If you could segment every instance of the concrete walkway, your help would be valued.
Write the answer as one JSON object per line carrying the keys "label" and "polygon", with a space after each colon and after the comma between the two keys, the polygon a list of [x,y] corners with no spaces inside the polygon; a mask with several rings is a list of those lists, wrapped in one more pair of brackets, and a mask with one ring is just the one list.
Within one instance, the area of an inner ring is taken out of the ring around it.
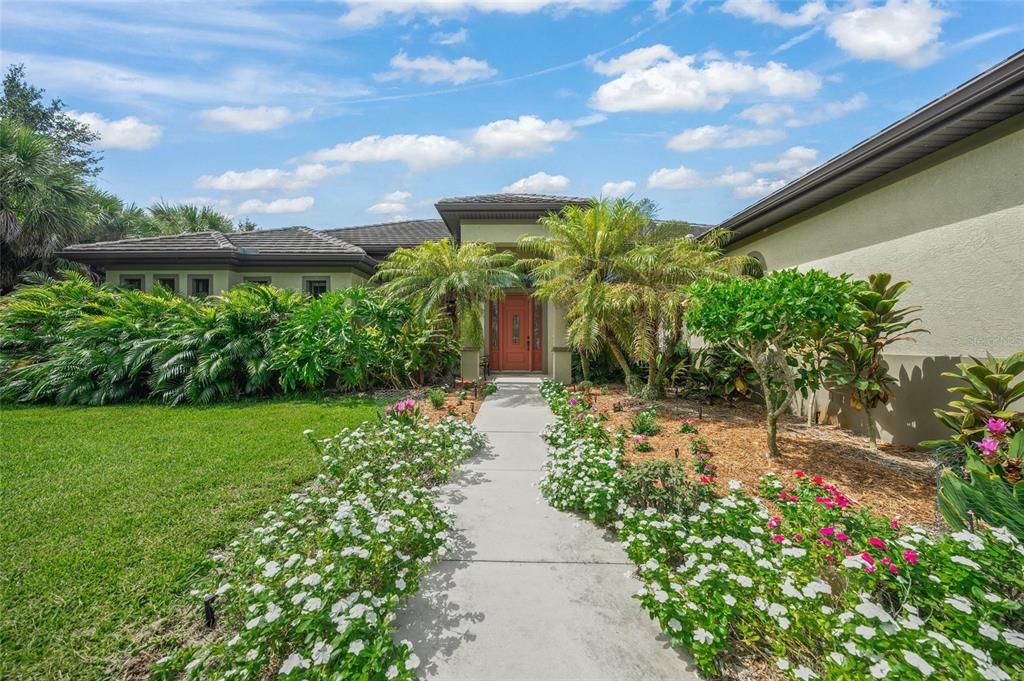
{"label": "concrete walkway", "polygon": [[461,680],[521,679],[525,680],[574,679],[619,681],[698,678],[683,655],[669,646],[668,640],[632,597],[641,584],[632,576],[633,567],[618,544],[587,520],[552,509],[541,496],[538,488],[546,447],[538,434],[553,417],[539,393],[537,378],[499,378],[499,392],[485,400],[474,423],[490,440],[490,449],[464,465],[462,475],[444,489],[445,502],[456,513],[454,548],[423,582],[421,591],[399,612],[397,638],[410,640],[422,662],[421,676],[428,679]]}

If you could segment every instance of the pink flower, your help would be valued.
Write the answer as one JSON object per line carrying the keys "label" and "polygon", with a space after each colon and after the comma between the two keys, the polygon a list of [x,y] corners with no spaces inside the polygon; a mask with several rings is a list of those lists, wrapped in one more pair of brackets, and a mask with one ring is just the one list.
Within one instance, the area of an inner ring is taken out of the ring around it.
{"label": "pink flower", "polygon": [[831,527],[820,528],[819,533],[824,536],[831,536],[835,534],[835,530]]}
{"label": "pink flower", "polygon": [[978,445],[979,450],[984,454],[989,455],[993,454],[999,449],[999,441],[991,437],[983,438]]}
{"label": "pink flower", "polygon": [[769,519],[768,524],[769,529],[775,529],[781,524],[782,518],[778,516],[774,516]]}
{"label": "pink flower", "polygon": [[829,547],[833,546],[833,542],[831,540],[824,538],[823,538],[818,541],[823,545]]}
{"label": "pink flower", "polygon": [[899,570],[899,568],[894,564],[889,564],[889,569],[892,574],[898,574]]}
{"label": "pink flower", "polygon": [[393,410],[392,406],[388,405],[390,406],[386,406],[384,410],[386,415],[390,415],[391,414]]}
{"label": "pink flower", "polygon": [[800,470],[795,470],[794,475],[798,478],[803,478],[805,475],[804,471]]}
{"label": "pink flower", "polygon": [[875,565],[870,565],[870,564],[865,566],[864,570],[868,573],[872,573],[876,571],[876,569],[877,569]]}
{"label": "pink flower", "polygon": [[902,553],[904,558],[910,565],[916,565],[918,562],[918,553],[913,550],[906,550]]}
{"label": "pink flower", "polygon": [[793,540],[798,542],[803,541],[803,537],[804,538],[802,534],[794,534],[793,536]]}
{"label": "pink flower", "polygon": [[861,558],[866,562],[870,564],[874,564],[875,560],[870,554],[866,552],[862,552],[861,554]]}
{"label": "pink flower", "polygon": [[998,437],[1007,434],[1008,426],[1007,422],[1003,419],[997,418],[988,418],[986,424],[986,429],[992,434]]}
{"label": "pink flower", "polygon": [[843,542],[849,541],[849,537],[843,533],[839,532],[841,533],[836,533],[834,538],[838,541]]}
{"label": "pink flower", "polygon": [[774,534],[772,538],[775,542],[779,543],[783,543],[785,538],[780,534]]}
{"label": "pink flower", "polygon": [[569,404],[573,406],[577,406],[578,405],[578,401],[576,398],[572,398],[569,400]]}
{"label": "pink flower", "polygon": [[898,517],[893,519],[890,523],[890,527],[893,529],[899,529],[900,527],[900,523]]}
{"label": "pink flower", "polygon": [[886,546],[882,540],[876,537],[870,537],[868,541],[871,545],[884,551],[886,550]]}

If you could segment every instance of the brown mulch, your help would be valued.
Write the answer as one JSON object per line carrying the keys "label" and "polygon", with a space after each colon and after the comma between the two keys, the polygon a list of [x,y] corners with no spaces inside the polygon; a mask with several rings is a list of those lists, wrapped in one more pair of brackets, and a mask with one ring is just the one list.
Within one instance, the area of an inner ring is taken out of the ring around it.
{"label": "brown mulch", "polygon": [[[808,425],[793,417],[780,418],[778,440],[782,455],[778,460],[768,460],[763,406],[750,402],[728,405],[700,406],[689,400],[670,398],[655,403],[662,429],[661,434],[648,438],[654,450],[646,453],[634,452],[628,444],[627,460],[635,462],[678,457],[689,466],[691,441],[695,436],[678,432],[682,418],[690,419],[713,453],[719,481],[740,480],[748,492],[757,493],[761,475],[773,470],[784,479],[801,469],[809,476],[818,475],[837,487],[859,505],[878,515],[927,526],[937,524],[935,464],[931,456],[908,447],[881,444],[877,450],[871,450],[868,439],[832,425]],[[607,395],[596,388],[591,391],[598,410],[608,412],[606,426],[615,431],[621,425],[631,435],[629,419],[650,403],[627,396],[621,387],[609,385]],[[614,412],[611,406],[617,401],[623,403],[623,412]]]}
{"label": "brown mulch", "polygon": [[468,423],[472,424],[483,400],[482,386],[478,386],[475,392],[472,386],[467,388],[467,396],[460,400],[458,396],[464,385],[457,385],[448,389],[448,397],[445,405],[440,408],[434,408],[428,397],[424,396],[418,403],[422,413],[430,419],[431,423],[435,423],[445,417],[450,415],[460,418]]}

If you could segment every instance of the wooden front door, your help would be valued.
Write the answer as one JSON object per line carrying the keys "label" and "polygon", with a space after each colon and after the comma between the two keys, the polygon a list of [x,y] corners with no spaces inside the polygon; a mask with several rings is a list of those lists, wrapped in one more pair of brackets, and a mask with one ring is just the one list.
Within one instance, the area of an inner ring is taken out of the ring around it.
{"label": "wooden front door", "polygon": [[509,371],[532,371],[533,319],[531,299],[526,293],[509,293],[498,304],[498,369]]}

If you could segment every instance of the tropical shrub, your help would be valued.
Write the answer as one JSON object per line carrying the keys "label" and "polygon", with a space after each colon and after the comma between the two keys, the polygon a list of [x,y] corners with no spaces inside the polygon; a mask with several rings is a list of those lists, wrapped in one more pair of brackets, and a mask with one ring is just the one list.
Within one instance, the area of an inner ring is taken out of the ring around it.
{"label": "tropical shrub", "polygon": [[948,468],[941,473],[939,485],[939,508],[944,518],[952,527],[974,529],[978,520],[990,526],[1005,527],[1024,542],[1024,482],[1022,478],[1022,465],[1024,461],[1024,431],[1018,431],[1011,438],[1008,423],[1002,419],[991,418],[988,422],[984,437],[978,444],[978,451],[968,453],[966,466],[967,480]]}
{"label": "tropical shrub", "polygon": [[[1024,676],[1021,650],[1024,646],[1024,544],[1003,527],[936,536],[853,508],[853,502],[834,486],[797,470],[788,483],[771,474],[763,479],[759,498],[744,493],[738,481],[731,481],[723,497],[716,494],[711,452],[700,438],[694,438],[692,453],[699,484],[678,481],[678,464],[661,462],[667,469],[621,467],[621,443],[585,424],[590,415],[577,397],[550,381],[541,388],[557,418],[547,431],[549,457],[542,489],[554,507],[582,512],[616,529],[644,584],[637,597],[674,643],[689,649],[702,673],[717,678],[746,657],[774,660],[783,675],[793,679],[926,678],[1016,679]],[[671,490],[679,492],[675,501],[667,501]]]}
{"label": "tropical shrub", "polygon": [[[896,382],[882,358],[882,353],[894,343],[911,339],[912,334],[923,333],[924,329],[913,327],[920,320],[911,316],[921,310],[920,306],[897,307],[900,298],[910,285],[907,281],[891,283],[891,274],[880,273],[870,275],[865,286],[856,291],[855,300],[861,321],[852,332],[840,337],[833,345],[827,361],[827,373],[833,388],[849,393],[851,407],[865,413],[869,438],[872,448],[877,446],[872,410],[888,402]],[[809,372],[811,393],[820,386],[821,362],[811,362],[814,371]],[[816,341],[826,337],[830,330],[826,328],[815,336]],[[812,359],[818,359],[821,355],[811,352]]]}
{"label": "tropical shrub", "polygon": [[482,393],[484,397],[489,396],[495,394],[498,390],[498,386],[494,383],[486,383],[482,389]]}
{"label": "tropical shrub", "polygon": [[634,434],[652,436],[661,433],[661,427],[657,421],[657,411],[653,406],[649,406],[634,415],[630,421],[630,429]]}
{"label": "tropical shrub", "polygon": [[429,488],[450,478],[455,466],[483,444],[482,437],[461,420],[445,419],[431,427],[424,419],[391,418],[345,431],[332,438],[311,441],[323,459],[323,470],[309,489],[289,496],[280,506],[265,513],[258,527],[230,544],[226,556],[215,558],[210,575],[193,594],[212,607],[224,626],[217,638],[160,660],[154,667],[155,678],[268,678],[274,674],[300,678],[411,679],[419,663],[409,643],[395,643],[390,625],[400,599],[415,592],[433,557],[442,554],[451,520]]}
{"label": "tropical shrub", "polygon": [[441,387],[430,388],[428,392],[428,398],[431,404],[435,408],[442,408],[446,402],[448,393],[446,389]]}
{"label": "tropical shrub", "polygon": [[695,349],[686,349],[671,373],[671,382],[685,397],[711,403],[717,400],[728,402],[749,398],[753,388],[758,385],[758,378],[751,365],[730,349],[720,345],[710,345]]}
{"label": "tropical shrub", "polygon": [[198,403],[300,390],[361,389],[382,385],[392,387],[413,384],[450,370],[458,358],[458,344],[437,320],[421,319],[402,305],[387,303],[373,290],[363,287],[331,292],[318,299],[263,285],[247,285],[202,300],[181,298],[161,289],[148,293],[95,286],[81,275],[68,271],[61,280],[43,280],[37,285],[23,285],[0,301],[0,400],[95,405],[152,397],[171,404]]}
{"label": "tropical shrub", "polygon": [[777,419],[789,409],[796,394],[803,388],[796,370],[811,340],[811,329],[824,326],[840,331],[853,329],[859,320],[853,297],[858,288],[846,276],[834,277],[822,271],[780,270],[758,279],[728,279],[724,281],[701,281],[689,288],[690,303],[686,318],[689,329],[709,343],[724,345],[748,362],[758,377],[765,402],[769,458],[778,457]]}
{"label": "tropical shrub", "polygon": [[630,440],[633,446],[635,452],[644,453],[653,451],[653,447],[651,444],[647,435],[634,435]]}

